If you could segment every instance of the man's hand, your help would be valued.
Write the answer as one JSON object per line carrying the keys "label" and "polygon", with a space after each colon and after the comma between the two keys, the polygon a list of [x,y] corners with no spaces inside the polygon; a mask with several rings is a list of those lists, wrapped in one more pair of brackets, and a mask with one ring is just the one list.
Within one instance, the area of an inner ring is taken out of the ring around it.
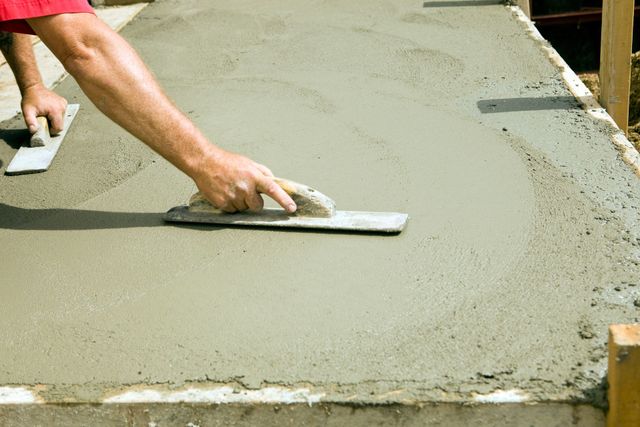
{"label": "man's hand", "polygon": [[32,37],[28,35],[0,32],[0,50],[11,67],[22,96],[22,109],[25,121],[32,134],[38,129],[36,116],[44,116],[48,118],[50,125],[50,133],[55,134],[63,131],[64,115],[67,103],[65,99],[48,90],[43,84],[36,62],[32,47]]}
{"label": "man's hand", "polygon": [[278,185],[274,182],[272,172],[265,166],[257,163],[243,156],[225,151],[212,145],[204,159],[198,173],[194,179],[199,190],[214,206],[226,212],[233,212],[247,210],[258,211],[262,209],[264,203],[260,193],[264,193],[275,200],[279,204],[289,213],[295,212],[296,205],[287,193]]}
{"label": "man's hand", "polygon": [[49,90],[41,84],[35,84],[23,90],[22,105],[22,110],[25,122],[31,133],[37,131],[38,125],[36,117],[40,116],[44,116],[48,118],[50,126],[50,133],[54,135],[60,133],[63,129],[65,110],[66,112],[67,102],[64,98]]}

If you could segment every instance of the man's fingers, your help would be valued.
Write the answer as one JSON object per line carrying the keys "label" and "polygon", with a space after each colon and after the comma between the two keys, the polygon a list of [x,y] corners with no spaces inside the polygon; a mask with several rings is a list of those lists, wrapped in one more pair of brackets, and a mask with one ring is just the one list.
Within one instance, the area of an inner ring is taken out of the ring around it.
{"label": "man's fingers", "polygon": [[256,163],[256,167],[264,174],[267,176],[271,177],[275,176],[274,175],[270,169],[262,164]]}
{"label": "man's fingers", "polygon": [[245,200],[246,204],[251,211],[255,212],[259,212],[263,208],[264,204],[264,202],[262,198],[259,193],[255,192],[252,194],[247,195],[246,199]]}
{"label": "man's fingers", "polygon": [[289,213],[293,213],[297,209],[295,202],[291,198],[280,186],[275,183],[272,179],[265,177],[265,179],[260,181],[259,185],[256,187],[258,191],[267,195],[273,199]]}
{"label": "man's fingers", "polygon": [[58,134],[63,131],[64,123],[64,112],[60,111],[62,112],[57,112],[49,114],[48,116],[50,127],[50,134],[54,135]]}
{"label": "man's fingers", "polygon": [[41,84],[35,84],[24,89],[21,105],[26,123],[31,133],[35,133],[38,128],[37,117],[42,116],[48,119],[50,133],[57,134],[63,130],[64,124],[64,120],[67,104],[67,100],[51,91]]}
{"label": "man's fingers", "polygon": [[50,134],[55,135],[63,131],[64,125],[64,117],[66,110],[66,106],[61,104],[62,105],[51,108],[48,108],[43,111],[38,111],[35,105],[25,105],[23,108],[23,112],[25,123],[31,133],[35,133],[38,128],[37,116],[41,115],[48,118]]}
{"label": "man's fingers", "polygon": [[68,104],[67,100],[61,97],[61,102],[58,103],[55,108],[50,111],[48,116],[50,124],[51,132],[53,134],[58,134],[64,130],[64,118],[66,113],[66,109]]}
{"label": "man's fingers", "polygon": [[230,200],[226,200],[222,197],[214,195],[210,196],[205,196],[214,207],[224,212],[229,213],[233,213],[237,211],[236,207],[234,205]]}
{"label": "man's fingers", "polygon": [[227,203],[217,208],[224,212],[229,213],[233,213],[237,212],[237,210],[234,206],[233,204]]}
{"label": "man's fingers", "polygon": [[32,134],[36,132],[38,128],[38,125],[36,117],[36,112],[35,108],[27,106],[23,108],[23,114],[25,122],[29,130]]}
{"label": "man's fingers", "polygon": [[235,209],[240,212],[248,209],[248,207],[244,200],[240,199],[235,199],[232,203]]}

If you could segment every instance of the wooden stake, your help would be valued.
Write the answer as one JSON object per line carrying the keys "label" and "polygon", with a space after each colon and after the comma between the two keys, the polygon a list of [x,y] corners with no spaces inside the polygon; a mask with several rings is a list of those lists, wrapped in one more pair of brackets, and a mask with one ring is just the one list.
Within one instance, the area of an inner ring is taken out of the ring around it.
{"label": "wooden stake", "polygon": [[608,363],[608,377],[609,387],[608,392],[609,410],[607,418],[607,427],[615,427],[640,426],[640,324],[623,325],[619,324],[609,326],[609,339],[608,348],[609,352]]}
{"label": "wooden stake", "polygon": [[528,18],[531,18],[531,0],[517,0],[517,4],[522,10]]}
{"label": "wooden stake", "polygon": [[628,129],[631,56],[634,7],[634,0],[603,0],[603,6],[600,69],[600,81],[601,91],[600,102],[626,135]]}

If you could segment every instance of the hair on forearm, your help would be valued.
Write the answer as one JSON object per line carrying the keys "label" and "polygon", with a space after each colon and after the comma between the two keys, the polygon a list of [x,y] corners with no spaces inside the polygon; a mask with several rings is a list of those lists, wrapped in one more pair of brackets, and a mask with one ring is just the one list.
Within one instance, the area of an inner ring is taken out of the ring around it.
{"label": "hair on forearm", "polygon": [[13,44],[14,37],[13,33],[9,32],[0,31],[0,49],[4,52],[10,50]]}

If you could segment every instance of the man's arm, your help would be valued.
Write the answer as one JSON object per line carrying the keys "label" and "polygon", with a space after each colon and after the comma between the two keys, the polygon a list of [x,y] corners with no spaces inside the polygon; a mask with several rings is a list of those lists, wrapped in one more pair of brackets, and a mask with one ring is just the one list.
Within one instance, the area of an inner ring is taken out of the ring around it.
{"label": "man's arm", "polygon": [[189,119],[177,109],[164,93],[135,51],[125,40],[92,14],[79,13],[48,16],[27,20],[33,29],[75,79],[83,91],[100,110],[114,121],[157,152],[193,179],[201,192],[217,207],[229,212],[248,209],[258,210],[262,208],[263,202],[259,193],[264,193],[271,197],[289,212],[295,211],[295,203],[273,180],[273,176],[269,169],[245,157],[228,152],[210,143]]}
{"label": "man's arm", "polygon": [[51,132],[55,134],[62,130],[64,114],[67,103],[65,99],[50,91],[44,86],[38,69],[32,47],[30,36],[21,34],[15,34],[7,32],[0,32],[0,49],[12,70],[22,96],[22,108],[25,121],[32,133],[37,130],[37,116],[47,116],[50,122]]}

